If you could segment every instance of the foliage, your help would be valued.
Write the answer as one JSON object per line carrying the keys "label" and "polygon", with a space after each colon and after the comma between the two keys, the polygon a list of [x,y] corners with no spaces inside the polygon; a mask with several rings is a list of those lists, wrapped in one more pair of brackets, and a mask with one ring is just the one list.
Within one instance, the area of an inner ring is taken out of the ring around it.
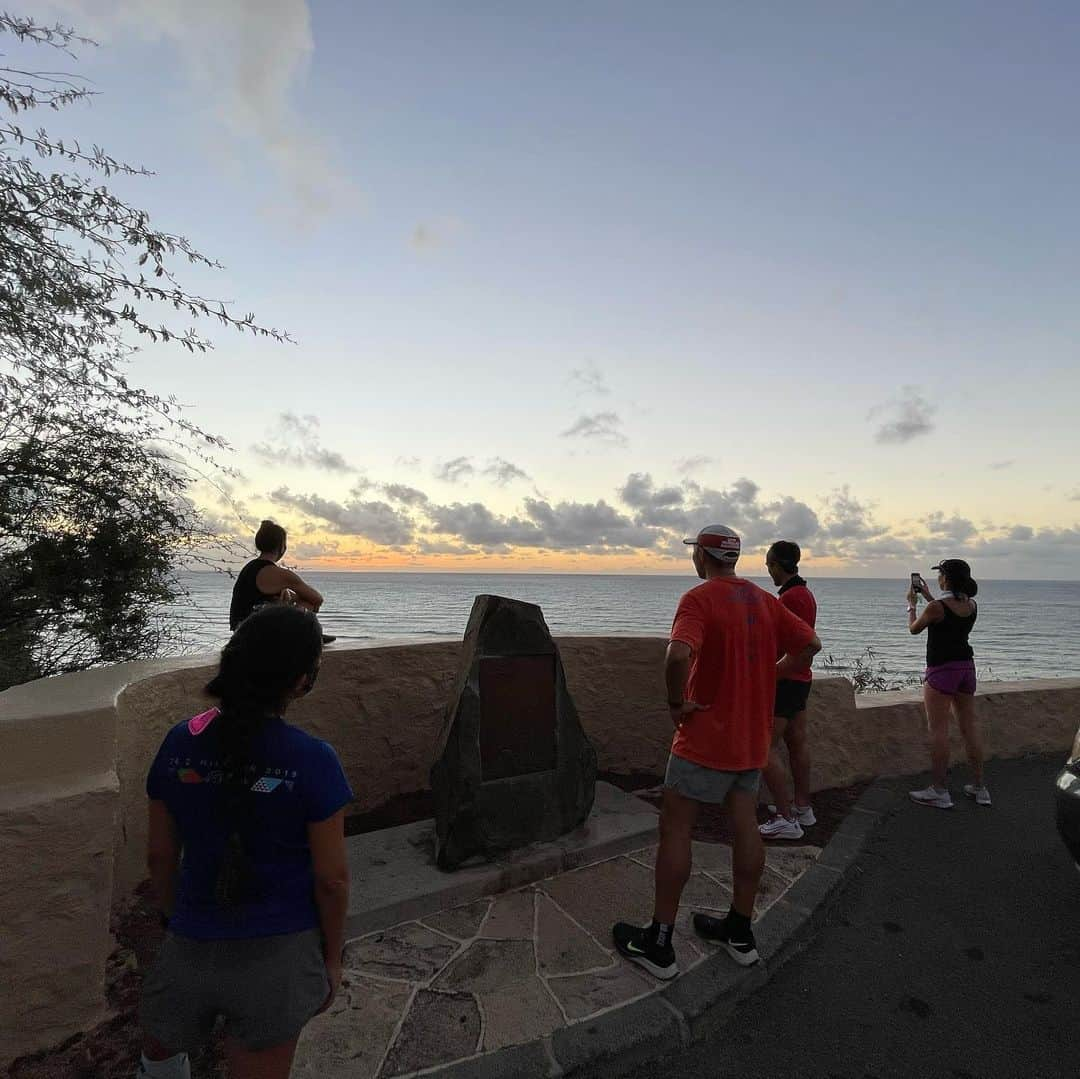
{"label": "foliage", "polygon": [[878,692],[902,689],[921,684],[918,676],[901,674],[889,670],[871,646],[867,646],[860,655],[856,657],[850,666],[839,663],[830,653],[821,666],[825,669],[839,669],[845,671],[845,675],[852,683],[856,693]]}
{"label": "foliage", "polygon": [[[173,571],[181,559],[213,559],[215,538],[186,494],[195,478],[215,472],[214,455],[225,443],[184,419],[174,401],[132,385],[126,373],[138,342],[175,345],[193,352],[209,349],[210,342],[190,327],[174,327],[167,318],[207,319],[257,335],[287,341],[286,334],[257,325],[253,315],[234,316],[225,304],[186,291],[173,275],[172,263],[218,266],[180,236],[156,229],[145,212],[129,205],[105,186],[108,177],[151,175],[104,153],[20,127],[19,116],[36,109],[58,109],[90,99],[92,92],[63,74],[0,67],[0,101],[16,119],[0,124],[0,688],[34,677],[156,654],[169,636],[156,611],[182,592]],[[92,44],[69,29],[0,13],[0,34],[71,56],[73,46]]]}

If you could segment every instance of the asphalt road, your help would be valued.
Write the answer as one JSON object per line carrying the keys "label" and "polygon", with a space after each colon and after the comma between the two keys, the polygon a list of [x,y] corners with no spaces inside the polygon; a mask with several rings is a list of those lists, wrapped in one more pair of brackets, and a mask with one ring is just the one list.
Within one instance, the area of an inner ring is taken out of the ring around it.
{"label": "asphalt road", "polygon": [[766,1077],[770,1079],[1003,1079],[1080,1076],[1080,876],[1058,838],[1053,821],[1052,782],[1065,754],[1060,757],[991,763],[986,774],[995,805],[979,808],[959,794],[963,779],[953,783],[957,807],[948,812],[906,803],[880,827],[813,943],[746,1001],[720,1033],[658,1064],[631,1073],[637,1078]]}

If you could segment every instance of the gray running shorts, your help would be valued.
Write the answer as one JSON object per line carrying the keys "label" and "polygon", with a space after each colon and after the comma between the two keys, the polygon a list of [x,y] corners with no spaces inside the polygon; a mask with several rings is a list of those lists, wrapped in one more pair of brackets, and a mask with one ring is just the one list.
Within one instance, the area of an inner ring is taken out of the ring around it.
{"label": "gray running shorts", "polygon": [[299,933],[239,940],[198,940],[167,933],[157,959],[143,982],[139,1016],[144,1031],[166,1047],[179,1051],[191,1051],[208,1041],[218,1014],[225,1018],[225,1033],[253,1051],[291,1042],[327,999],[329,987],[321,945],[321,930],[311,929]]}
{"label": "gray running shorts", "polygon": [[762,772],[758,769],[743,771],[724,771],[708,768],[671,754],[667,765],[664,786],[687,798],[704,803],[723,803],[732,790],[756,796]]}

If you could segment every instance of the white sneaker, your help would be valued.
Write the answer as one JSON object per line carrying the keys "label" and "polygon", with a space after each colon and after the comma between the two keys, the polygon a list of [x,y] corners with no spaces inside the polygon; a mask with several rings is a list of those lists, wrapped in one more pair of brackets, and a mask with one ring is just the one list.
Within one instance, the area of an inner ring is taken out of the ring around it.
{"label": "white sneaker", "polygon": [[[800,825],[805,828],[813,826],[817,823],[817,819],[811,806],[801,806],[793,805],[793,809]],[[778,812],[777,805],[769,803],[766,807],[767,811],[770,815],[775,817]]]}
{"label": "white sneaker", "polygon": [[990,795],[988,790],[985,786],[977,786],[973,784],[966,784],[963,788],[965,795],[974,799],[977,805],[988,806],[992,805]]}
{"label": "white sneaker", "polygon": [[909,792],[910,799],[918,803],[941,809],[952,809],[954,804],[948,789],[939,789],[932,785],[924,789]]}
{"label": "white sneaker", "polygon": [[776,813],[769,821],[759,825],[759,833],[765,838],[798,840],[803,837],[803,830],[797,819],[788,819]]}

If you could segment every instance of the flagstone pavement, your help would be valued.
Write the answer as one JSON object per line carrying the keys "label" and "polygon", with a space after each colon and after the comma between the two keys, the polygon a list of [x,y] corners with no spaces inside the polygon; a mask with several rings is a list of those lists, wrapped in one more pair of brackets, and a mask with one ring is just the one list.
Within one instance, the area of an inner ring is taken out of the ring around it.
{"label": "flagstone pavement", "polygon": [[[613,952],[610,926],[619,919],[644,924],[651,918],[655,845],[543,880],[530,886],[447,910],[354,939],[345,946],[343,985],[331,1008],[304,1028],[292,1075],[304,1079],[390,1079],[543,1037],[560,1027],[584,1021],[653,992],[663,983]],[[726,913],[731,899],[730,849],[725,845],[694,843],[693,872],[683,896],[676,932],[676,949],[682,972],[699,964],[711,948],[694,936],[688,921],[694,909]],[[770,845],[755,914],[759,918],[820,855],[818,847]]]}

